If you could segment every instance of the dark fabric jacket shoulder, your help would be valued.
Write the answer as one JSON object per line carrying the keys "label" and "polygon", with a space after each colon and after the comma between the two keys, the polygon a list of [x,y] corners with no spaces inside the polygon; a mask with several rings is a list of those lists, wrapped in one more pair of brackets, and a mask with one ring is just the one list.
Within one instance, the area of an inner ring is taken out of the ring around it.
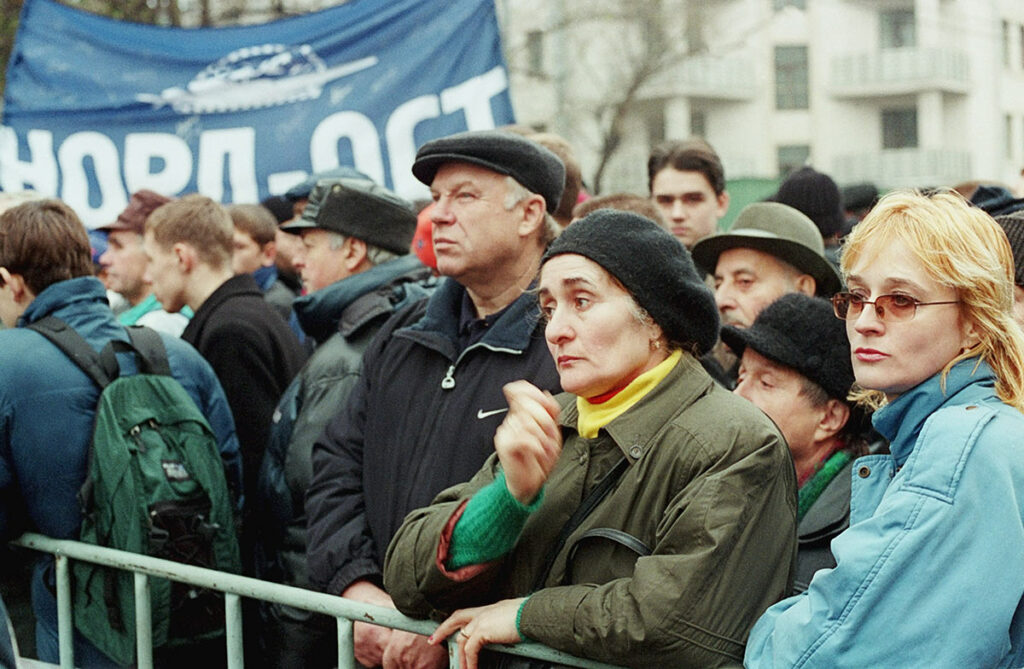
{"label": "dark fabric jacket shoulder", "polygon": [[835,567],[836,563],[831,551],[831,541],[849,527],[851,486],[851,473],[853,465],[852,461],[839,471],[807,512],[798,527],[798,547],[797,566],[794,582],[794,593],[805,591],[814,575],[820,569]]}
{"label": "dark fabric jacket shoulder", "polygon": [[363,577],[379,582],[384,550],[408,511],[427,504],[442,489],[470,478],[493,451],[493,435],[507,408],[501,386],[516,379],[527,379],[542,388],[559,391],[558,378],[538,323],[535,296],[525,292],[501,315],[480,341],[460,352],[455,344],[459,310],[466,289],[446,278],[431,297],[396,314],[380,331],[364,354],[364,370],[343,410],[331,421],[313,449],[313,478],[306,500],[309,533],[307,553],[312,587],[336,594]]}
{"label": "dark fabric jacket shoulder", "polygon": [[[600,479],[625,455],[630,464],[615,488],[568,537],[541,589],[532,594],[521,612],[520,629],[529,638],[577,655],[628,666],[687,667],[720,666],[741,661],[747,634],[760,614],[788,591],[795,554],[795,475],[786,444],[775,426],[757,409],[714,383],[694,358],[686,356],[653,391],[590,439],[578,436],[575,397],[562,396],[563,453],[545,486],[543,503],[529,518],[513,550],[474,578],[460,581],[448,578],[436,565],[441,534],[456,508],[494,478],[498,462],[494,456],[472,481],[446,490],[428,507],[411,513],[389,548],[384,581],[399,610],[414,616],[442,615],[454,609],[530,594],[549,550],[566,521]],[[592,530],[600,528],[621,531],[641,541],[652,552],[644,558]]]}
{"label": "dark fabric jacket shoulder", "polygon": [[306,586],[308,582],[305,553],[306,545],[304,498],[312,476],[311,455],[313,444],[328,422],[346,402],[360,371],[363,353],[373,337],[390,315],[412,303],[429,296],[436,284],[429,270],[411,255],[376,266],[295,301],[295,309],[303,328],[318,341],[318,347],[283,395],[274,414],[270,439],[261,469],[257,501],[260,520],[259,535],[259,575],[263,578],[294,585]]}
{"label": "dark fabric jacket shoulder", "polygon": [[269,434],[274,407],[287,386],[305,361],[305,353],[285,322],[265,300],[252,275],[238,275],[229,279],[216,289],[199,308],[182,334],[182,339],[193,345],[213,367],[226,393],[235,421],[242,454],[246,497],[250,498],[254,491],[258,472]]}

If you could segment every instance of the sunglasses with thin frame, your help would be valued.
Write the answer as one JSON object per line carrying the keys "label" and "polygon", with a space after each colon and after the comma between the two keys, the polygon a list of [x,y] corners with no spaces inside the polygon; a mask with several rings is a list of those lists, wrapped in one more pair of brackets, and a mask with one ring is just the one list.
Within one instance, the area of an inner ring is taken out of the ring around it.
{"label": "sunglasses with thin frame", "polygon": [[841,320],[854,320],[860,316],[866,303],[872,305],[879,320],[887,322],[895,322],[908,321],[914,319],[918,306],[926,306],[948,304],[958,304],[960,301],[947,301],[921,302],[910,296],[902,294],[893,294],[881,295],[872,300],[868,300],[857,294],[846,292],[842,292],[832,296],[831,301],[835,315]]}

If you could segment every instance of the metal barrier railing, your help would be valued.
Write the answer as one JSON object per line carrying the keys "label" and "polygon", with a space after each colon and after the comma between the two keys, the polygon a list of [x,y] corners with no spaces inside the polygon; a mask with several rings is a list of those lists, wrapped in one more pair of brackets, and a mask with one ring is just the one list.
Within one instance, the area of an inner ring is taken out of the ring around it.
{"label": "metal barrier railing", "polygon": [[[408,618],[396,610],[299,588],[70,540],[60,540],[37,534],[27,533],[10,543],[29,549],[54,554],[56,562],[56,584],[60,665],[62,669],[73,669],[73,625],[69,560],[79,560],[134,572],[136,605],[137,665],[139,669],[151,669],[153,665],[152,632],[148,579],[155,577],[186,583],[222,592],[225,598],[225,639],[227,647],[227,664],[229,669],[242,669],[244,665],[242,630],[241,597],[264,600],[334,617],[337,621],[338,669],[358,669],[353,647],[353,622],[360,621],[425,635],[431,634],[437,625],[433,622]],[[576,657],[537,643],[527,642],[509,646],[497,645],[489,648],[500,652],[585,669],[615,669],[610,665]],[[454,642],[449,647],[450,668],[459,669],[458,659]]]}

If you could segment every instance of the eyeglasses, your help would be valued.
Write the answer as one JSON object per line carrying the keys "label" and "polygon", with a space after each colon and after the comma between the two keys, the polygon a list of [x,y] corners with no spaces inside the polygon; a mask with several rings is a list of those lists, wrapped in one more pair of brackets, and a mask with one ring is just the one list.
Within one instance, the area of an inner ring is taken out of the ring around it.
{"label": "eyeglasses", "polygon": [[917,308],[923,306],[950,304],[958,304],[959,301],[920,302],[910,296],[899,294],[880,295],[872,301],[855,294],[847,292],[835,294],[831,299],[835,315],[842,320],[850,320],[857,319],[861,314],[866,303],[874,306],[875,313],[879,320],[889,322],[898,322],[911,320],[915,317]]}

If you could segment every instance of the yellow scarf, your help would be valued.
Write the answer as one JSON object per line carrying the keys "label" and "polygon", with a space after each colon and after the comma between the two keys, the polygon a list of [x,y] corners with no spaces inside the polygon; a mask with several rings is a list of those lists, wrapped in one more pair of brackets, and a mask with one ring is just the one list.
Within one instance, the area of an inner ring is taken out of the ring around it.
{"label": "yellow scarf", "polygon": [[578,431],[581,436],[588,439],[596,437],[600,429],[634,405],[662,381],[676,365],[681,358],[682,352],[677,350],[655,367],[640,375],[611,398],[601,403],[595,404],[582,397],[577,397],[578,421]]}

